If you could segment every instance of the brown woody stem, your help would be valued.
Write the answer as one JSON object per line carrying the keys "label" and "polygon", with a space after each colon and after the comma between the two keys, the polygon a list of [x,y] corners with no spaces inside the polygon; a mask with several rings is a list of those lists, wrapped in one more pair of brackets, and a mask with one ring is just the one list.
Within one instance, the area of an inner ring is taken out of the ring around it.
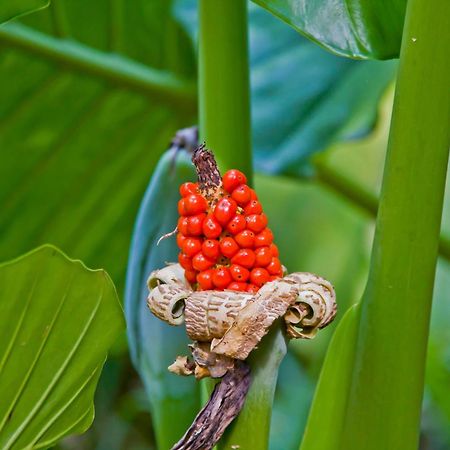
{"label": "brown woody stem", "polygon": [[228,426],[240,412],[250,385],[250,367],[245,363],[237,360],[234,368],[228,371],[219,384],[216,385],[212,394],[208,402],[195,419],[193,423],[181,440],[171,450],[210,450],[217,443]]}

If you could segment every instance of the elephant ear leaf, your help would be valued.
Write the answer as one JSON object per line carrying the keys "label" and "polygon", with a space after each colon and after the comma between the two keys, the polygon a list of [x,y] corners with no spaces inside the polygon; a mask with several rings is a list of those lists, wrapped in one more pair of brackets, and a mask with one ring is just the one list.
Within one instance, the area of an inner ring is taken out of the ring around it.
{"label": "elephant ear leaf", "polygon": [[354,58],[371,59],[387,59],[399,57],[403,25],[407,0],[392,0],[388,2],[379,2],[371,0],[328,0],[322,1],[312,0],[252,0],[283,20],[304,35],[329,50],[340,55]]}
{"label": "elephant ear leaf", "polygon": [[161,158],[154,172],[140,207],[136,221],[129,259],[126,284],[125,307],[129,345],[133,362],[143,382],[149,398],[153,422],[158,448],[170,448],[184,433],[200,408],[200,397],[198,384],[192,377],[181,378],[168,371],[167,367],[175,360],[176,356],[187,354],[189,342],[184,327],[172,327],[153,316],[147,308],[146,299],[148,295],[147,278],[151,271],[163,267],[169,262],[176,262],[178,253],[174,236],[157,243],[162,236],[175,229],[178,217],[177,204],[179,197],[178,187],[182,182],[195,180],[195,173],[187,151],[182,151],[177,154],[169,150]]}
{"label": "elephant ear leaf", "polygon": [[123,315],[114,286],[107,274],[101,270],[89,270],[79,261],[70,260],[56,248],[46,245],[0,267],[0,382],[1,390],[0,413],[0,449],[32,449],[52,446],[61,438],[70,434],[84,432],[91,424],[94,416],[93,395],[108,349],[124,326]]}
{"label": "elephant ear leaf", "polygon": [[50,3],[50,0],[2,0],[0,4],[0,25],[16,17],[24,15],[30,13],[34,11],[48,7]]}

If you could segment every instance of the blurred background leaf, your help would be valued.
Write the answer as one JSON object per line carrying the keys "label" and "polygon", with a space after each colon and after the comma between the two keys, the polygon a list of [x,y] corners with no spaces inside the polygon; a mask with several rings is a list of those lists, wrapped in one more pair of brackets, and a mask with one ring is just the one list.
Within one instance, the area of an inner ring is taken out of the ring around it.
{"label": "blurred background leaf", "polygon": [[364,0],[313,1],[303,0],[252,0],[265,8],[303,34],[320,45],[340,55],[355,58],[383,59],[394,58],[399,55],[406,4],[406,0],[395,0],[387,3]]}
{"label": "blurred background leaf", "polygon": [[6,259],[41,243],[50,241],[94,266],[105,265],[122,291],[126,260],[133,221],[150,172],[174,131],[194,119],[195,103],[194,60],[190,45],[182,29],[171,16],[170,3],[163,1],[148,2],[139,0],[125,3],[103,0],[97,2],[56,0],[46,9],[3,26],[0,30],[1,59],[0,75],[5,81],[1,90],[2,103],[0,107],[0,201],[2,205],[0,258]]}
{"label": "blurred background leaf", "polygon": [[55,247],[44,246],[24,256],[0,266],[0,281],[2,288],[0,303],[0,383],[2,390],[0,409],[0,448],[5,449],[39,448],[49,447],[66,435],[84,432],[92,423],[94,416],[93,395],[108,351],[119,331],[124,329],[123,315],[113,283],[105,272],[88,270],[80,261],[70,260]]}
{"label": "blurred background leaf", "polygon": [[197,414],[200,408],[200,392],[199,383],[192,377],[178,377],[166,369],[178,355],[190,354],[188,347],[189,340],[183,327],[172,327],[149,313],[145,299],[148,294],[147,279],[151,271],[161,268],[168,262],[177,262],[178,249],[174,237],[165,239],[157,244],[162,236],[176,228],[178,218],[177,203],[179,199],[178,186],[188,180],[196,181],[195,171],[190,160],[190,155],[183,151],[178,153],[173,149],[162,156],[154,172],[142,202],[136,222],[129,259],[126,288],[125,302],[128,338],[132,360],[145,386],[150,403],[156,439],[157,448],[169,448],[181,438]]}
{"label": "blurred background leaf", "polygon": [[0,24],[8,21],[18,16],[24,15],[46,7],[50,4],[50,0],[3,0],[0,6]]}

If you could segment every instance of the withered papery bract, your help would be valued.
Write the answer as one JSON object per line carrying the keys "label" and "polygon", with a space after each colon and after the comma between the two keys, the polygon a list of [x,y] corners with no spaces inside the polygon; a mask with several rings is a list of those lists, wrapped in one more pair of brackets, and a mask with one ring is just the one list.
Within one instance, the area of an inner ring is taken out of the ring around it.
{"label": "withered papery bract", "polygon": [[[234,359],[245,360],[267,332],[276,319],[283,316],[288,337],[309,339],[315,336],[318,330],[331,322],[336,314],[335,292],[332,286],[327,280],[310,273],[293,273],[283,278],[266,283],[256,294],[234,291],[193,291],[184,279],[183,270],[179,264],[171,264],[160,270],[152,272],[148,280],[149,289],[148,306],[157,317],[172,325],[180,325],[185,322],[187,334],[192,340],[201,343],[202,357],[198,357],[199,351],[193,353],[195,363],[206,370],[197,371],[198,378],[211,375],[223,376],[223,370],[215,370],[214,365],[220,360],[221,368],[230,366],[229,362],[225,363],[217,356],[221,355]],[[196,369],[183,370],[176,363],[172,371],[185,375],[196,372]],[[183,359],[183,367],[187,367],[187,361]],[[204,356],[209,352],[215,355]]]}

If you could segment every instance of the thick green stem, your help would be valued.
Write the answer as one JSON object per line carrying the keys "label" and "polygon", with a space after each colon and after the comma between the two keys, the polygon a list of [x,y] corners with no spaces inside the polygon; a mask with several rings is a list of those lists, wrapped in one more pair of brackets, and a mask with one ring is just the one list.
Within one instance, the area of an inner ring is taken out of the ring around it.
{"label": "thick green stem", "polygon": [[201,139],[206,140],[207,147],[213,150],[222,172],[231,168],[237,168],[245,172],[251,182],[252,174],[250,103],[247,9],[247,0],[200,0],[199,5],[200,34],[199,43],[199,106]]}
{"label": "thick green stem", "polygon": [[[248,44],[247,0],[200,0],[199,88],[200,138],[206,140],[207,147],[213,150],[222,172],[231,168],[237,168],[245,172],[251,184],[252,177],[251,133]],[[222,449],[228,449],[235,445],[241,450],[264,450],[268,448],[270,417],[279,364],[286,351],[286,343],[278,326],[263,341],[259,347],[250,357],[252,384],[243,409],[222,438],[218,446]]]}
{"label": "thick green stem", "polygon": [[450,2],[437,0],[409,0],[408,4],[394,107],[369,280],[363,300],[351,391],[349,399],[341,449],[376,450],[385,449],[410,450],[417,449],[430,311],[438,247],[440,225],[450,137],[450,92],[448,82],[450,67],[448,48],[450,41]]}

